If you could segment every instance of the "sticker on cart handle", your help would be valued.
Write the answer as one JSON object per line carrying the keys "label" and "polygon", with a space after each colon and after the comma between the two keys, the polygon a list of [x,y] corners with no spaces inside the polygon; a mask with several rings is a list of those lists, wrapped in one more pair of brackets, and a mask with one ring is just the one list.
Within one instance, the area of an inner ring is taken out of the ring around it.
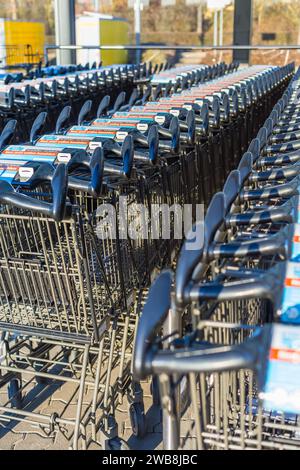
{"label": "sticker on cart handle", "polygon": [[291,252],[291,260],[295,262],[300,262],[300,223],[296,223],[295,225],[294,223],[294,232],[292,241]]}
{"label": "sticker on cart handle", "polygon": [[34,172],[34,168],[25,166],[27,167],[20,167],[18,171],[20,179],[21,182],[25,182],[27,181],[33,176]]}
{"label": "sticker on cart handle", "polygon": [[300,324],[300,263],[291,261],[287,263],[287,266],[285,280],[283,291],[281,307],[281,314],[280,318],[281,322],[286,323],[291,323]]}
{"label": "sticker on cart handle", "polygon": [[272,412],[272,414],[287,413],[300,414],[300,376],[299,372],[300,358],[300,329],[298,326],[275,324],[273,325],[271,343],[267,360],[265,380],[260,394],[260,398],[263,402],[263,407],[265,411],[267,410]]}
{"label": "sticker on cart handle", "polygon": [[125,141],[123,140],[127,137],[128,133],[129,132],[123,131],[117,131],[116,134],[116,139],[120,141]]}

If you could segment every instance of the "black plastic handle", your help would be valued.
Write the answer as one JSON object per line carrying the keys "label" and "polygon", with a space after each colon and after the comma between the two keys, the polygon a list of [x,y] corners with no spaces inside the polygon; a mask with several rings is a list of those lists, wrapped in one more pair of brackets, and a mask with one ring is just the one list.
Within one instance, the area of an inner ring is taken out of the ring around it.
{"label": "black plastic handle", "polygon": [[161,84],[158,84],[154,90],[153,93],[153,101],[157,101],[160,96],[162,96],[163,90]]}
{"label": "black plastic handle", "polygon": [[53,175],[51,182],[53,200],[52,203],[46,202],[27,195],[16,192],[12,186],[5,181],[0,181],[0,199],[2,203],[15,207],[32,211],[50,217],[58,222],[64,218],[65,214],[67,190],[67,176],[66,167],[63,163],[57,166],[57,167]]}
{"label": "black plastic handle", "polygon": [[106,112],[109,106],[110,102],[110,97],[111,96],[107,95],[103,97],[98,107],[96,116],[99,118],[102,116],[106,115]]}
{"label": "black plastic handle", "polygon": [[67,121],[69,120],[71,112],[71,106],[65,106],[60,113],[56,122],[55,131],[56,134],[58,134],[62,131],[61,130]]}
{"label": "black plastic handle", "polygon": [[247,211],[243,213],[230,214],[226,217],[225,222],[226,227],[229,228],[235,226],[251,225],[255,225],[269,223],[292,223],[294,218],[292,216],[290,204],[287,206],[282,206],[271,208],[270,210],[252,211]]}
{"label": "black plastic handle", "polygon": [[146,355],[153,339],[158,331],[161,327],[171,307],[171,289],[173,276],[171,270],[164,270],[160,274],[152,285],[150,289],[147,301],[143,309],[138,325],[134,349],[133,370],[134,376],[139,379],[145,378],[146,377],[144,368]]}
{"label": "black plastic handle", "polygon": [[107,113],[111,115],[118,111],[125,102],[126,98],[126,94],[123,90],[118,96],[114,104],[114,108]]}
{"label": "black plastic handle", "polygon": [[168,141],[160,140],[159,144],[159,148],[162,150],[168,151],[174,154],[178,154],[180,143],[180,127],[178,119],[176,116],[173,116],[170,122],[169,129],[166,129],[161,126],[158,127],[158,131],[159,135],[167,139],[171,139]]}
{"label": "black plastic handle", "polygon": [[280,233],[263,239],[255,240],[250,240],[242,242],[233,242],[221,244],[214,244],[209,247],[209,254],[211,259],[238,258],[250,257],[259,256],[267,256],[277,254],[286,255],[286,247],[284,242]]}
{"label": "black plastic handle", "polygon": [[89,165],[91,173],[90,180],[85,180],[81,179],[75,176],[69,176],[68,183],[68,188],[72,189],[87,193],[94,197],[98,197],[101,193],[102,185],[103,181],[104,167],[104,154],[103,150],[98,146],[94,151]]}
{"label": "black plastic handle", "polygon": [[291,164],[300,161],[300,155],[299,151],[294,153],[286,154],[275,156],[262,157],[257,161],[256,165],[258,168],[268,166],[278,166],[291,163]]}
{"label": "black plastic handle", "polygon": [[240,200],[243,201],[257,200],[261,199],[262,200],[266,200],[272,198],[283,198],[292,196],[298,194],[299,192],[298,188],[299,184],[298,178],[296,177],[288,183],[276,185],[260,189],[246,190],[242,190],[240,194]]}
{"label": "black plastic handle", "polygon": [[252,182],[270,181],[279,180],[287,180],[296,176],[300,173],[300,164],[294,164],[294,165],[282,168],[258,172],[253,172],[249,177],[249,181]]}
{"label": "black plastic handle", "polygon": [[30,143],[34,144],[34,143],[38,136],[41,132],[45,124],[47,117],[47,112],[41,112],[36,118],[32,126],[30,133]]}
{"label": "black plastic handle", "polygon": [[82,125],[86,117],[90,112],[92,107],[92,102],[91,100],[87,100],[82,106],[78,116],[78,120],[77,122],[78,126]]}
{"label": "black plastic handle", "polygon": [[0,150],[2,150],[5,146],[9,144],[15,133],[15,131],[17,124],[17,120],[13,119],[10,119],[6,124],[1,133],[0,138]]}
{"label": "black plastic handle", "polygon": [[157,127],[157,125],[152,125],[149,129],[147,136],[147,140],[149,149],[149,151],[145,152],[137,150],[134,151],[134,159],[142,161],[147,162],[153,165],[156,165],[158,160],[159,142],[159,137]]}
{"label": "black plastic handle", "polygon": [[263,280],[261,277],[249,279],[244,279],[239,282],[235,280],[224,284],[213,283],[194,285],[187,291],[186,295],[190,301],[199,302],[199,300],[216,300],[220,302],[223,301],[243,299],[249,299],[260,298],[273,299],[273,290],[275,285],[273,276],[268,276],[267,273]]}
{"label": "black plastic handle", "polygon": [[203,348],[188,347],[181,350],[170,350],[148,353],[145,358],[144,373],[143,378],[150,374],[174,374],[203,373],[223,372],[244,369],[248,369],[256,370],[258,364],[267,348],[262,348],[260,337],[262,333],[239,345],[227,346],[212,345],[208,347],[207,343]]}
{"label": "black plastic handle", "polygon": [[[128,179],[131,175],[133,166],[134,152],[134,144],[133,139],[131,135],[127,135],[122,144],[122,146],[112,140],[106,140],[103,146],[105,160],[104,165],[104,171],[109,174],[116,174],[126,176]],[[110,153],[120,158],[122,163],[122,167],[114,165],[109,162]]]}
{"label": "black plastic handle", "polygon": [[143,98],[142,96],[141,104],[143,105],[148,101],[151,96],[152,90],[152,86],[150,85],[148,85],[145,92],[144,93]]}

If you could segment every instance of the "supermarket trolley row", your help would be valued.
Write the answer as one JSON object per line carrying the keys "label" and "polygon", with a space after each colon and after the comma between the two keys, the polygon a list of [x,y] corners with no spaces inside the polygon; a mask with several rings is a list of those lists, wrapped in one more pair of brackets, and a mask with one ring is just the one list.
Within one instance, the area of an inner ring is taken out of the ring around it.
{"label": "supermarket trolley row", "polygon": [[[100,442],[105,449],[126,448],[126,443],[119,438],[115,413],[127,394],[133,432],[142,435],[145,428],[142,394],[138,381],[132,380],[131,369],[132,346],[138,318],[137,311],[143,292],[151,276],[149,252],[157,254],[152,266],[170,264],[165,259],[158,263],[159,253],[169,250],[167,240],[153,239],[141,236],[129,238],[126,217],[122,218],[121,196],[126,197],[129,205],[140,203],[149,208],[155,203],[185,202],[186,183],[190,184],[189,178],[183,179],[184,168],[194,147],[181,130],[177,116],[172,116],[168,128],[152,125],[146,133],[127,130],[120,140],[110,134],[102,137],[96,146],[91,147],[84,136],[77,137],[81,145],[68,147],[66,141],[70,128],[65,127],[65,120],[61,117],[60,124],[64,139],[63,146],[38,145],[42,138],[37,134],[46,116],[41,116],[31,132],[32,142],[22,150],[16,146],[4,147],[0,160],[8,166],[2,169],[1,184],[0,328],[2,332],[0,384],[2,391],[7,387],[8,394],[1,395],[0,413],[2,423],[24,421],[39,427],[41,434],[50,435],[61,432],[71,439],[75,450],[80,443],[85,448],[93,441]],[[38,401],[40,386],[50,394],[53,384],[62,384],[62,391],[71,390],[70,398],[64,393],[65,404],[54,411],[37,413],[34,406]],[[274,70],[278,86],[292,72],[290,67]],[[143,215],[136,210],[128,215],[137,226],[143,224]],[[107,217],[110,211],[121,219],[120,225]],[[208,121],[215,117],[211,112]]]}
{"label": "supermarket trolley row", "polygon": [[193,228],[193,235],[185,241],[180,253],[175,271],[164,270],[153,284],[139,322],[134,352],[134,375],[139,380],[151,375],[159,381],[159,392],[156,388],[155,400],[160,400],[163,411],[164,445],[166,449],[184,448],[187,444],[198,449],[299,449],[299,252],[299,152],[298,148],[299,108],[299,70],[242,158],[237,169],[230,173],[221,192],[214,195],[203,221],[199,221]]}
{"label": "supermarket trolley row", "polygon": [[[193,102],[199,92],[206,96],[198,115],[184,107],[169,107],[165,110],[163,99],[156,103],[150,102],[143,106],[134,106],[128,111],[115,111],[122,102],[121,93],[113,107],[113,111],[109,112],[104,108],[109,106],[109,96],[104,97],[99,107],[105,115],[86,122],[84,105],[77,120],[81,125],[66,127],[70,114],[70,108],[64,108],[55,126],[56,134],[38,135],[44,124],[46,114],[41,114],[34,124],[31,134],[31,145],[8,146],[2,151],[3,171],[9,162],[22,159],[23,163],[22,173],[31,170],[25,164],[27,160],[53,160],[53,149],[56,148],[58,162],[71,157],[68,149],[81,149],[91,153],[96,147],[104,145],[106,149],[120,157],[119,163],[123,161],[123,173],[129,175],[131,165],[122,159],[121,145],[127,135],[132,136],[136,150],[134,159],[149,164],[154,178],[148,180],[145,198],[149,201],[149,206],[154,203],[150,195],[156,198],[156,191],[151,190],[152,184],[157,185],[157,172],[159,168],[162,188],[161,199],[172,203],[183,204],[207,203],[212,194],[221,188],[229,168],[227,164],[233,152],[237,161],[249,137],[245,130],[249,127],[249,116],[252,112],[253,102],[240,100],[238,84],[230,87],[237,92],[229,98],[225,91],[222,101],[216,95],[216,91],[233,83],[233,79],[225,78],[213,82],[212,86],[203,85],[190,90],[189,96],[182,101],[185,105],[201,107]],[[147,264],[150,273],[154,270],[160,252],[164,256],[171,254],[163,242],[159,251],[158,242],[152,244]],[[265,69],[260,75],[259,70],[251,68],[241,74],[235,74],[235,79],[251,77],[254,83],[264,77]],[[236,142],[236,132],[242,139],[243,145],[236,145],[232,153],[232,145]],[[163,112],[155,112],[156,104],[162,104]],[[176,161],[175,155],[185,153],[185,158]],[[260,91],[261,102],[267,93],[267,89]],[[216,169],[212,176],[210,171],[211,165]],[[213,94],[211,101],[208,100],[210,89]],[[269,83],[269,93],[275,92]],[[179,114],[179,118],[173,115],[174,109]],[[177,94],[174,99],[179,100],[182,96]],[[4,129],[7,140],[9,135]],[[164,157],[159,159],[159,153]]]}
{"label": "supermarket trolley row", "polygon": [[[241,154],[245,151],[252,137],[266,117],[269,109],[276,101],[290,77],[291,68],[285,79],[281,80],[279,76],[284,70],[278,70],[279,75],[275,78],[277,72],[274,68],[275,75],[271,73],[272,68],[260,67],[251,67],[217,78],[210,82],[192,86],[188,89],[178,90],[170,89],[170,95],[152,99],[140,106],[133,106],[129,112],[118,112],[114,114],[113,120],[137,120],[142,124],[153,117],[157,123],[164,125],[171,120],[170,115],[178,117],[181,130],[188,131],[187,120],[191,118],[191,111],[194,115],[195,129],[198,130],[198,135],[195,139],[196,156],[203,183],[200,187],[201,194],[195,194],[194,201],[208,203],[214,193],[221,189],[227,173],[237,165]],[[207,125],[206,113],[210,116],[211,122],[210,129],[211,139],[209,144],[204,142],[202,136],[205,136]],[[196,170],[189,174],[189,180],[193,180]],[[94,122],[93,126],[101,124],[100,120]],[[210,169],[214,166],[215,171],[212,176]],[[221,125],[222,132],[217,132]]]}
{"label": "supermarket trolley row", "polygon": [[206,66],[200,66],[195,64],[165,68],[161,70],[157,73],[153,70],[153,75],[151,79],[151,84],[155,86],[163,85],[165,88],[167,85],[180,86],[187,86],[189,82],[195,82],[199,78],[201,82],[208,78],[215,78],[237,70],[239,66],[239,62],[232,62],[228,64],[221,62],[210,68]]}
{"label": "supermarket trolley row", "polygon": [[[62,161],[69,158],[70,154],[67,150],[68,148],[85,150],[89,152],[107,140],[106,147],[110,146],[113,153],[122,158],[123,153],[119,144],[129,132],[131,134],[137,147],[149,148],[148,156],[135,152],[135,158],[144,161],[148,160],[153,166],[158,163],[158,151],[171,154],[170,161],[174,160],[174,154],[178,153],[179,143],[190,146],[194,145],[195,131],[195,123],[191,112],[187,113],[186,122],[180,122],[180,126],[178,126],[177,118],[165,113],[157,117],[159,123],[162,116],[165,127],[158,125],[158,137],[154,129],[149,128],[155,113],[145,119],[137,120],[123,112],[116,112],[124,102],[124,94],[121,93],[112,108],[111,113],[107,109],[110,103],[110,96],[105,96],[97,109],[97,117],[89,126],[85,125],[86,114],[91,112],[91,106],[90,101],[86,102],[78,115],[78,122],[81,126],[64,127],[70,118],[70,107],[65,107],[61,113],[55,125],[56,134],[38,135],[44,125],[46,118],[46,113],[41,113],[35,121],[30,133],[30,145],[12,146],[5,147],[13,134],[14,129],[10,122],[4,130],[0,148],[4,148],[2,156],[4,160],[2,166],[3,170],[10,160],[21,160],[25,163],[29,159],[46,161],[47,158],[53,162],[53,148],[60,150],[57,161]],[[185,188],[182,183],[184,170],[182,161],[179,165],[172,165],[172,169],[164,179],[173,178],[171,184],[176,190],[176,196],[178,202],[183,203],[183,197],[195,188]],[[202,113],[202,138],[207,138],[207,132],[210,119],[207,106]],[[217,119],[220,114],[219,108],[215,106],[213,117],[215,128]],[[131,165],[125,162],[123,168],[126,175]],[[28,167],[22,169],[22,173],[30,171]],[[42,147],[50,147],[50,153],[46,150]],[[147,130],[146,134],[139,131],[139,129]],[[174,200],[174,191],[170,190]],[[182,129],[187,132],[180,132]],[[194,160],[194,153],[191,159]]]}
{"label": "supermarket trolley row", "polygon": [[120,66],[118,67],[105,67],[68,73],[64,75],[53,76],[24,80],[18,83],[0,84],[0,122],[2,126],[11,118],[17,119],[19,123],[19,128],[18,137],[19,141],[23,141],[28,138],[28,133],[31,126],[38,113],[42,111],[49,111],[49,129],[50,131],[56,119],[63,106],[67,105],[71,105],[75,116],[79,111],[83,104],[87,99],[91,99],[96,105],[105,94],[109,93],[113,100],[123,89],[128,99],[132,91],[138,71],[130,66]]}
{"label": "supermarket trolley row", "polygon": [[[17,119],[20,125],[17,137],[20,142],[27,139],[29,130],[37,114],[42,111],[49,111],[49,126],[48,130],[52,130],[54,124],[63,106],[72,104],[73,114],[73,123],[84,102],[89,98],[92,102],[93,113],[95,113],[100,100],[105,94],[109,94],[113,102],[122,90],[125,94],[127,102],[135,85],[142,92],[155,70],[164,66],[152,66],[152,64],[108,66],[104,67],[93,64],[90,68],[82,66],[82,70],[71,66],[63,73],[55,72],[56,68],[46,68],[42,74],[30,79],[25,79],[18,82],[0,83],[0,127],[4,126],[8,119],[13,118]],[[217,66],[209,67],[204,65],[205,75],[201,78],[208,79],[214,75]]]}

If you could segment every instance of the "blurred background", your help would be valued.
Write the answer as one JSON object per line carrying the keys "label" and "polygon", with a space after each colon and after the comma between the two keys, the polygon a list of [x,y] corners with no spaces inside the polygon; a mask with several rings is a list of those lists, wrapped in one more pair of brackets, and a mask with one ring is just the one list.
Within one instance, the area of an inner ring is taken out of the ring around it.
{"label": "blurred background", "polygon": [[[226,0],[141,0],[141,44],[170,45],[233,45],[234,1]],[[9,63],[9,55],[24,54],[20,50],[25,47],[28,61],[37,61],[44,58],[44,45],[55,44],[55,27],[54,0],[7,0],[0,3],[0,16],[3,20],[0,24],[0,49],[6,47],[6,62]],[[300,43],[300,0],[252,0],[252,16],[250,44],[257,45],[295,45]],[[75,5],[76,18],[92,17],[94,13],[100,13],[104,19],[114,17],[126,20],[125,31],[112,31],[111,27],[107,28],[107,32],[102,39],[102,44],[121,43],[135,44],[134,7],[134,0],[76,0]],[[222,60],[231,61],[232,51],[195,51],[189,52],[159,51],[150,49],[142,53],[142,60],[160,61],[171,58],[176,63],[209,63]],[[263,63],[282,64],[294,60],[299,63],[300,51],[274,50],[252,51],[249,58],[250,63]],[[21,28],[22,34],[3,32],[5,20],[16,20],[41,22],[42,26],[31,35],[24,46],[25,22]],[[92,34],[86,34],[87,30],[83,28],[78,29],[78,23],[76,27],[77,44],[87,44],[92,42]],[[110,54],[112,59],[108,60],[108,53],[103,63],[123,57],[119,55]],[[118,61],[132,61],[134,52]],[[55,51],[50,51],[48,58],[54,60]],[[2,51],[2,63],[5,58]],[[3,39],[5,35],[5,46]]]}

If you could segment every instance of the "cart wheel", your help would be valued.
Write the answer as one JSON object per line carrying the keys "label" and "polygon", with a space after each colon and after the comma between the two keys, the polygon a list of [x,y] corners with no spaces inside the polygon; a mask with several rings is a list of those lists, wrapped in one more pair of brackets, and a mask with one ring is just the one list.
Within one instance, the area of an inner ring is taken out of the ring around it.
{"label": "cart wheel", "polygon": [[20,380],[15,378],[10,381],[8,385],[8,396],[11,401],[12,406],[15,408],[21,408],[22,395],[20,389]]}
{"label": "cart wheel", "polygon": [[106,444],[108,448],[105,450],[116,451],[126,451],[130,450],[130,448],[126,442],[122,439],[118,437],[116,437],[109,439]]}
{"label": "cart wheel", "polygon": [[146,432],[146,422],[144,410],[144,405],[141,403],[133,403],[130,405],[129,412],[131,425],[133,434],[137,437],[144,437],[144,436]]}
{"label": "cart wheel", "polygon": [[72,349],[69,353],[68,358],[68,363],[72,364],[73,363],[76,361],[77,355],[77,350]]}
{"label": "cart wheel", "polygon": [[160,404],[160,397],[158,381],[156,376],[155,375],[152,379],[150,386],[150,390],[152,395],[153,400],[153,404],[156,406],[159,406]]}

